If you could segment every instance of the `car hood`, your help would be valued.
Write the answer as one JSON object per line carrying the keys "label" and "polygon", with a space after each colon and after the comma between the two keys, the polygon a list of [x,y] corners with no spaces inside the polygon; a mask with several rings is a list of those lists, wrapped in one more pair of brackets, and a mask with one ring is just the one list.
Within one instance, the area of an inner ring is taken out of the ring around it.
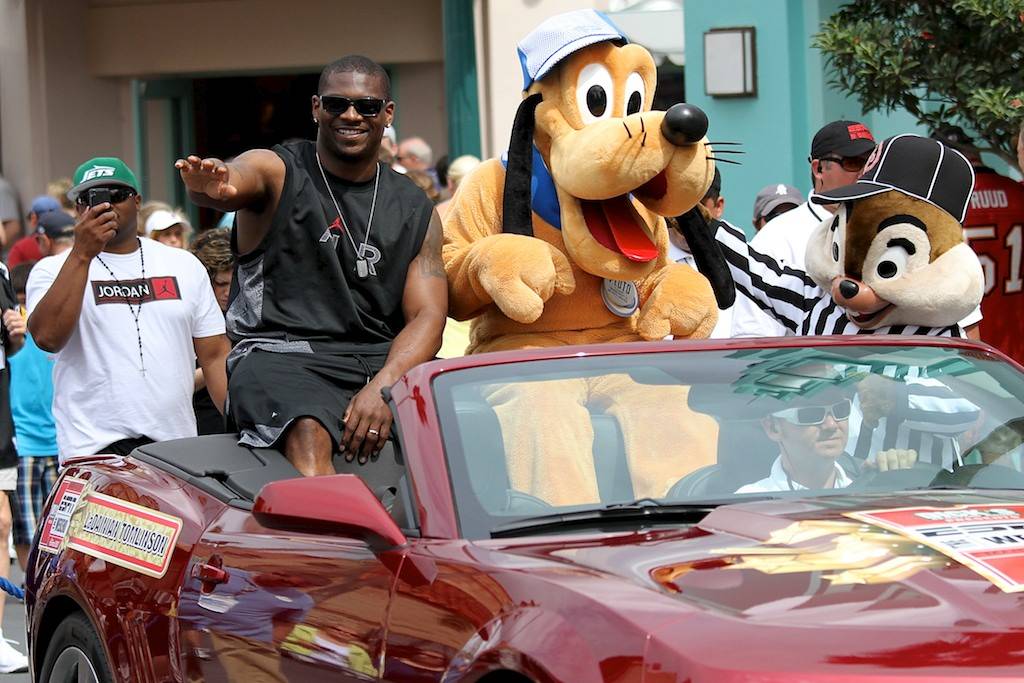
{"label": "car hood", "polygon": [[[651,526],[642,531],[524,539],[504,545],[498,552],[534,576],[589,598],[590,624],[602,613],[645,634],[643,668],[655,680],[780,683],[794,680],[844,682],[880,675],[879,681],[959,681],[1014,677],[1024,670],[1024,592],[1006,592],[977,571],[905,536],[849,518],[846,513],[916,506],[954,508],[959,505],[1024,505],[1022,492],[973,492],[962,491],[880,496],[840,496],[814,499],[765,501],[719,507],[690,529]],[[630,630],[618,629],[622,639]]]}
{"label": "car hood", "polygon": [[1024,629],[1024,594],[1004,591],[980,573],[935,550],[900,534],[850,518],[846,513],[914,506],[954,507],[958,505],[1024,504],[1024,492],[1005,491],[986,493],[960,491],[878,496],[832,496],[820,498],[764,501],[718,507],[692,529],[652,527],[628,534],[601,534],[540,542],[535,538],[505,546],[502,551],[572,566],[591,574],[595,572],[621,585],[622,579],[700,611],[755,624],[828,627],[881,625],[956,629]]}

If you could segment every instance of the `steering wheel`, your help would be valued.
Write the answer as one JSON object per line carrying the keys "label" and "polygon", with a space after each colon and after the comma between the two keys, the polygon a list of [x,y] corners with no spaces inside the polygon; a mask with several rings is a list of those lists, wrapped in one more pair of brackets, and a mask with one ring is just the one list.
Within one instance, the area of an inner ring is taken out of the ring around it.
{"label": "steering wheel", "polygon": [[943,470],[937,475],[933,484],[968,488],[973,487],[995,489],[1024,489],[1024,473],[1010,467],[996,464],[974,464],[960,466],[951,472]]}
{"label": "steering wheel", "polygon": [[921,488],[937,482],[935,481],[944,470],[938,465],[926,462],[915,462],[913,466],[909,468],[883,471],[871,468],[865,468],[862,473],[847,489],[851,491],[869,491],[873,490],[882,491]]}
{"label": "steering wheel", "polygon": [[669,489],[664,498],[671,500],[677,500],[698,497],[707,493],[708,480],[716,474],[722,467],[718,464],[711,464],[699,468],[686,474]]}

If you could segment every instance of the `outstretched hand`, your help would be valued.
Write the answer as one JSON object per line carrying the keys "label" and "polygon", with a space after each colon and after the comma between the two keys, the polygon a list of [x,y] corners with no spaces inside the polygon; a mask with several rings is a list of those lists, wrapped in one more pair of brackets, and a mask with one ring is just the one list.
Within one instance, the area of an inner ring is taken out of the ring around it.
{"label": "outstretched hand", "polygon": [[201,159],[197,156],[191,155],[184,159],[178,159],[175,164],[187,189],[193,193],[206,195],[216,200],[228,200],[234,197],[238,191],[236,187],[229,182],[229,170],[225,163],[219,159],[213,158]]}

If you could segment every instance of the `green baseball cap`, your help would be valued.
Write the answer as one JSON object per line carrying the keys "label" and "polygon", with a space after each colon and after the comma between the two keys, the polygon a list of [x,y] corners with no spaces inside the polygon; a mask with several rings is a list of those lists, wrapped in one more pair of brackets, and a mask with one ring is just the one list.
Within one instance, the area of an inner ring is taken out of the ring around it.
{"label": "green baseball cap", "polygon": [[129,167],[120,159],[113,157],[96,157],[85,162],[77,168],[73,176],[73,185],[67,194],[68,198],[74,202],[83,191],[93,187],[117,185],[127,187],[139,192],[139,185],[135,175]]}

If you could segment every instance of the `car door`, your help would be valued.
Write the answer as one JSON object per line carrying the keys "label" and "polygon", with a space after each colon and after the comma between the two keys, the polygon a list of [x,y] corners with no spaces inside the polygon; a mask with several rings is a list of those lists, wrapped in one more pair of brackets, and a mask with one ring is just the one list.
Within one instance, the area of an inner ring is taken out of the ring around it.
{"label": "car door", "polygon": [[253,683],[260,681],[377,681],[389,597],[401,559],[398,551],[372,551],[364,541],[335,536],[272,530],[261,526],[250,513],[230,507],[205,532],[195,550],[181,596],[178,613],[187,676],[202,680]]}

